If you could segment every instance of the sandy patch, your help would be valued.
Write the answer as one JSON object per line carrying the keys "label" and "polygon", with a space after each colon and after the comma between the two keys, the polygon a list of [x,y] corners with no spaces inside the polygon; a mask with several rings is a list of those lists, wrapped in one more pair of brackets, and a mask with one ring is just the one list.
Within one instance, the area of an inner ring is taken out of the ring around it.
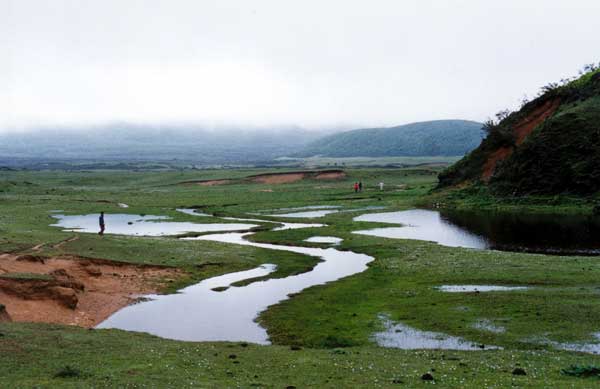
{"label": "sandy patch", "polygon": [[[7,313],[13,321],[41,322],[54,323],[92,327],[106,319],[113,313],[135,301],[136,297],[143,294],[156,293],[169,281],[178,277],[183,273],[176,269],[154,266],[143,266],[105,260],[80,258],[72,256],[61,256],[50,258],[26,255],[1,254],[0,259],[0,304],[5,305]],[[37,279],[27,278],[7,278],[6,274],[33,273],[41,276]]]}

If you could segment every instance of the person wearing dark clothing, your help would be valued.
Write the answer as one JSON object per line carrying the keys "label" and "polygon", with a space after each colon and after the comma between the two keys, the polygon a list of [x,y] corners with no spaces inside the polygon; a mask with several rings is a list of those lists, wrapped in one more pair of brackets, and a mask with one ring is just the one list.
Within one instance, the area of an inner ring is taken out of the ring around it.
{"label": "person wearing dark clothing", "polygon": [[359,186],[358,190],[360,191],[358,192],[362,192],[362,181],[359,181],[358,186]]}
{"label": "person wearing dark clothing", "polygon": [[99,235],[103,235],[105,230],[104,212],[101,212],[99,218],[99,224],[100,228]]}

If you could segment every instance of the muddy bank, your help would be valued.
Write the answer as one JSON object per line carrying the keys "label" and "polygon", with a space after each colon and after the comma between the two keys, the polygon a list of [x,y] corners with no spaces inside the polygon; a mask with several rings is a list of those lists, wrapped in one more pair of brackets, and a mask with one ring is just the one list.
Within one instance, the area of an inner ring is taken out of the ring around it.
{"label": "muddy bank", "polygon": [[232,182],[232,180],[226,179],[216,179],[214,180],[199,180],[185,181],[180,183],[183,184],[188,184],[204,186],[210,186],[223,185],[228,184]]}
{"label": "muddy bank", "polygon": [[134,302],[139,295],[158,292],[170,281],[183,275],[180,270],[155,266],[144,266],[98,259],[87,259],[68,255],[49,258],[30,255],[0,254],[0,306],[5,305],[4,316],[0,308],[0,322],[4,320],[54,323],[92,327],[103,321],[116,311]]}
{"label": "muddy bank", "polygon": [[247,177],[248,180],[255,182],[267,184],[280,184],[291,183],[306,179],[329,180],[341,179],[346,177],[344,170],[325,170],[323,171],[302,171],[294,172],[272,173],[256,175]]}
{"label": "muddy bank", "polygon": [[8,314],[6,310],[5,306],[0,304],[0,323],[13,321],[12,320],[11,318]]}
{"label": "muddy bank", "polygon": [[268,173],[248,176],[237,180],[231,179],[196,180],[192,180],[180,182],[181,185],[189,185],[212,186],[239,183],[250,183],[273,184],[275,185],[280,184],[294,183],[305,179],[328,180],[336,180],[345,178],[346,174],[343,170],[335,169],[329,169],[331,170],[311,171],[298,171],[286,172]]}

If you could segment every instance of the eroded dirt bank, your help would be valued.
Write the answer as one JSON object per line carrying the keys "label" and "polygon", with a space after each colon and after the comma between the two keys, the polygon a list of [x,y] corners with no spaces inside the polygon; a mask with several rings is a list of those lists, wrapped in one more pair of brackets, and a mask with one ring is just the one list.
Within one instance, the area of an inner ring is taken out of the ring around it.
{"label": "eroded dirt bank", "polygon": [[158,292],[170,281],[183,275],[182,270],[153,266],[144,266],[105,260],[89,259],[66,255],[49,258],[31,255],[0,254],[0,306],[4,304],[8,320],[18,321],[56,323],[92,327],[101,322],[117,310],[134,302],[139,295]]}

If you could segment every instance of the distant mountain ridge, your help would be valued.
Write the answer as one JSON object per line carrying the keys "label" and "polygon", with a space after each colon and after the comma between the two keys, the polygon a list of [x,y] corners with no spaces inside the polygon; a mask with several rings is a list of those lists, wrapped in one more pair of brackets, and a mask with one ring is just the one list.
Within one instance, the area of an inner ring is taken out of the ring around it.
{"label": "distant mountain ridge", "polygon": [[327,157],[378,157],[401,156],[461,156],[477,147],[485,135],[482,130],[483,124],[474,121],[460,120],[435,120],[408,124],[394,127],[359,129],[334,134],[320,138],[310,143],[302,150],[293,156],[302,157],[320,156]]}
{"label": "distant mountain ridge", "polygon": [[0,133],[0,159],[21,158],[34,158],[40,160],[79,160],[120,161],[166,161],[171,160],[190,161],[202,164],[239,164],[268,162],[299,149],[323,134],[294,127],[266,129],[223,128],[215,130],[192,126],[149,126],[124,123],[75,129],[69,128],[46,128],[18,133]]}

